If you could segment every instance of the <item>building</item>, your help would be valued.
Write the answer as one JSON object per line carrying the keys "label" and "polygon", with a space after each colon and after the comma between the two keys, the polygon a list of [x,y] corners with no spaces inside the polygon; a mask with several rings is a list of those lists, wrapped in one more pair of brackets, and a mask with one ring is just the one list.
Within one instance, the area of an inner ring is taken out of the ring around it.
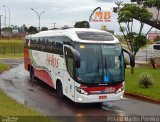
{"label": "building", "polygon": [[113,34],[114,36],[114,30],[108,30],[107,26],[106,25],[102,25],[101,28],[101,30],[109,32]]}
{"label": "building", "polygon": [[152,40],[152,41],[158,36],[160,36],[160,31],[152,31],[147,35],[147,39]]}

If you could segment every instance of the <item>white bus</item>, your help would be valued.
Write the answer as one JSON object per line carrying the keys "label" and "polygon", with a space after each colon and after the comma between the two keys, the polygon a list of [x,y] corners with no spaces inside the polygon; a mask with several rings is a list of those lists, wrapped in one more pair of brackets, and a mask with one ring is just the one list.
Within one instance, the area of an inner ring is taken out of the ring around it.
{"label": "white bus", "polygon": [[75,102],[82,103],[95,103],[109,101],[119,100],[123,97],[124,91],[124,82],[125,70],[124,57],[123,53],[124,51],[128,53],[130,57],[130,64],[133,68],[135,64],[133,54],[122,48],[117,38],[116,38],[111,34],[107,32],[95,29],[81,29],[71,28],[73,29],[59,30],[54,30],[46,31],[31,35],[26,36],[25,40],[24,59],[24,63],[25,69],[29,71],[31,80],[36,77],[49,85],[57,90],[57,93],[59,97],[65,96]]}

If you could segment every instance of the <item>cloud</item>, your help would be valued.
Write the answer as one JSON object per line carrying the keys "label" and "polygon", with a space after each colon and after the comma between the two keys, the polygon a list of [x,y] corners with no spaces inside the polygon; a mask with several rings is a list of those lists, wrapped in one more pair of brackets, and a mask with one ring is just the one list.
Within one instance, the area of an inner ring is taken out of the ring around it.
{"label": "cloud", "polygon": [[98,2],[116,2],[118,0],[95,0]]}
{"label": "cloud", "polygon": [[98,2],[114,2],[121,1],[126,2],[130,2],[130,0],[95,0]]}
{"label": "cloud", "polygon": [[[38,17],[35,12],[30,10],[30,8],[34,8],[38,13],[45,11],[45,13],[41,15],[41,27],[46,26],[52,29],[54,21],[56,23],[56,27],[61,27],[65,25],[73,26],[75,22],[76,21],[89,20],[89,17],[92,12],[95,8],[100,7],[102,8],[102,11],[108,11],[112,12],[112,9],[115,5],[116,0],[67,0],[3,0],[2,2],[1,0],[1,5],[5,4],[6,5],[10,8],[11,12],[11,24],[14,25],[22,26],[24,24],[28,25],[26,26],[30,26],[32,25],[38,27]],[[101,28],[101,25],[107,25],[108,29],[109,29],[117,31],[119,30],[119,26],[117,22],[117,15],[113,13],[112,14],[112,21],[108,23],[97,23],[91,22],[91,27],[94,28]],[[4,14],[4,8],[0,7],[0,14]],[[4,18],[2,18],[2,22],[4,22]],[[7,17],[7,24],[8,22],[8,15]],[[126,0],[124,0],[122,1],[126,2]],[[131,1],[129,0],[127,0],[127,1]]]}

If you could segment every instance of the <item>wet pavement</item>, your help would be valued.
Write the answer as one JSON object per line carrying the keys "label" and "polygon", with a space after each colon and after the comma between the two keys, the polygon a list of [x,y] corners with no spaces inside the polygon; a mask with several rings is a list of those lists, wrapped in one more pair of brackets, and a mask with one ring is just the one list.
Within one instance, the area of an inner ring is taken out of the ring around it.
{"label": "wet pavement", "polygon": [[73,115],[77,121],[78,117],[81,121],[86,121],[89,119],[93,121],[94,119],[94,121],[98,118],[99,121],[107,121],[107,117],[114,116],[160,116],[160,105],[134,99],[130,98],[125,98],[121,101],[111,102],[102,103],[104,104],[101,106],[97,104],[77,104],[71,101],[67,98],[61,99],[57,97],[56,92],[55,90],[44,84],[40,81],[36,80],[35,81],[34,83],[30,83],[29,78],[29,74],[28,72],[24,70],[23,61],[24,60],[18,60],[20,61],[11,62],[15,65],[12,65],[13,68],[8,71],[7,71],[0,75],[0,89],[1,89],[11,97],[21,103],[29,107],[38,111],[46,116],[49,116],[67,121],[68,118],[73,119]]}

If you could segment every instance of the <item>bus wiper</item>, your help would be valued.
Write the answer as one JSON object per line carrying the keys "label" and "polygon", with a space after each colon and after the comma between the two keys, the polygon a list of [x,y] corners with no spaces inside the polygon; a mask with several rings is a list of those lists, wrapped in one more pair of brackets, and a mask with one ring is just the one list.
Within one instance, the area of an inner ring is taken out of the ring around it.
{"label": "bus wiper", "polygon": [[105,65],[106,73],[107,75],[107,68],[108,70],[107,66],[107,62],[105,57]]}
{"label": "bus wiper", "polygon": [[97,65],[98,71],[98,77],[99,75],[99,67],[100,69],[99,63],[99,59],[98,61],[98,67]]}

